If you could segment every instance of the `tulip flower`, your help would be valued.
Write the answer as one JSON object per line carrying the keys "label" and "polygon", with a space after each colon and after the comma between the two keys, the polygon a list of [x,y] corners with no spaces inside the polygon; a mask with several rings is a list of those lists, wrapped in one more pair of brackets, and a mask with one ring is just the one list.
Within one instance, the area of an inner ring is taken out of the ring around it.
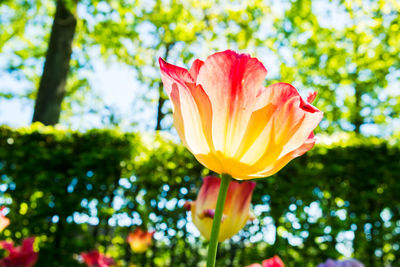
{"label": "tulip flower", "polygon": [[315,142],[313,132],[323,117],[323,113],[310,104],[314,99],[317,93],[310,94],[306,102],[292,85],[285,83],[277,83],[265,88],[262,84],[267,71],[261,62],[247,54],[240,54],[229,50],[212,54],[204,62],[196,59],[189,70],[170,64],[160,58],[159,61],[164,87],[172,103],[174,124],[177,131],[183,143],[197,159],[201,163],[208,168],[220,174],[227,174],[238,179],[248,179],[266,177],[272,175],[278,171],[294,158],[300,156],[312,148]]}
{"label": "tulip flower", "polygon": [[246,267],[284,267],[284,263],[283,262],[278,256],[274,256],[274,257],[267,259],[262,262],[262,265],[257,263],[253,264],[252,264]]}
{"label": "tulip flower", "polygon": [[0,208],[0,232],[1,232],[10,224],[10,220],[5,216],[4,217],[3,211],[5,208],[4,206]]}
{"label": "tulip flower", "polygon": [[364,267],[364,265],[360,262],[354,259],[349,259],[341,261],[335,261],[331,259],[329,259],[324,263],[322,263],[317,266],[320,267]]}
{"label": "tulip flower", "polygon": [[146,251],[151,245],[152,243],[152,239],[154,232],[154,231],[149,232],[145,231],[142,231],[140,227],[136,228],[134,232],[129,234],[127,238],[127,242],[128,242],[133,252],[138,253],[142,253]]}
{"label": "tulip flower", "polygon": [[92,250],[94,251],[86,252],[80,254],[85,264],[89,267],[105,267],[114,266],[115,264],[114,260],[111,258],[107,257],[98,251],[96,250]]}
{"label": "tulip flower", "polygon": [[[241,183],[232,180],[229,184],[226,201],[223,211],[221,226],[218,240],[221,242],[231,237],[241,230],[252,216],[250,209],[250,204],[253,190],[255,186],[255,182],[248,181]],[[203,236],[208,240],[210,239],[211,232],[218,194],[220,187],[221,181],[218,177],[208,176],[203,179],[203,184],[195,202],[186,202],[185,207],[191,211],[192,220],[195,225]]]}
{"label": "tulip flower", "polygon": [[18,247],[14,247],[13,242],[0,241],[0,247],[1,247],[9,252],[8,256],[0,260],[0,267],[30,267],[34,266],[37,260],[38,253],[34,251],[33,246],[34,240],[35,242],[35,237],[31,237],[23,240],[22,245]]}

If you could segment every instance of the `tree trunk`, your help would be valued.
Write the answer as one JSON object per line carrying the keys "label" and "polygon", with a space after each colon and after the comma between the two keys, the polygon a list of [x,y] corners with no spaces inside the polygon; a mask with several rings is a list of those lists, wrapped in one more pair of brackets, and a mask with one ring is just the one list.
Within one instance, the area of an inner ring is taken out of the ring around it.
{"label": "tree trunk", "polygon": [[360,90],[359,86],[356,85],[355,88],[355,102],[354,119],[353,123],[355,127],[355,132],[356,134],[360,134],[361,126],[363,124],[364,120],[361,114],[362,106],[361,100],[362,96],[361,90]]}
{"label": "tree trunk", "polygon": [[58,0],[48,48],[43,73],[41,78],[35,105],[34,113],[32,122],[39,121],[46,125],[53,125],[58,123],[61,109],[61,104],[66,92],[65,86],[69,69],[69,64],[72,51],[72,43],[76,27],[77,21],[74,14],[76,8],[76,4],[75,0],[69,1],[67,3],[63,0]]}
{"label": "tree trunk", "polygon": [[[166,98],[163,93],[163,86],[161,81],[160,81],[158,89],[159,95],[157,110],[157,119],[156,126],[155,130],[157,131],[161,130],[161,122],[165,115],[162,111],[163,106],[166,100]],[[168,59],[169,51],[171,50],[175,43],[168,43],[170,44],[166,44],[165,49],[164,60],[167,61]]]}
{"label": "tree trunk", "polygon": [[[353,115],[353,120],[352,122],[355,128],[354,132],[358,135],[361,131],[361,126],[364,122],[364,118],[361,114],[362,108],[362,89],[360,84],[359,75],[359,70],[357,67],[352,77],[352,81],[354,81],[355,99],[355,106],[353,111],[352,109]],[[356,39],[354,40],[353,51],[354,55],[356,55],[356,61],[358,58],[359,53],[358,49],[360,46],[360,42],[359,37],[357,33],[355,33],[356,35]]]}
{"label": "tree trunk", "polygon": [[158,93],[159,91],[159,96],[157,110],[157,121],[155,130],[157,131],[161,130],[161,122],[165,115],[162,111],[162,110],[164,103],[166,100],[163,95],[163,87],[161,81],[159,84]]}

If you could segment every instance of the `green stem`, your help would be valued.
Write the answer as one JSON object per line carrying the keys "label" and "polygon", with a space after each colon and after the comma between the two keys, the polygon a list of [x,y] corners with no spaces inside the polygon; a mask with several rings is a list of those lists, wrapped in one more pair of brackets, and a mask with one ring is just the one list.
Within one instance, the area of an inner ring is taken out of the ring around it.
{"label": "green stem", "polygon": [[214,216],[211,234],[209,244],[207,262],[207,267],[215,267],[215,264],[218,244],[218,240],[221,222],[225,202],[227,194],[229,183],[231,179],[231,176],[227,174],[221,174],[221,182],[215,211]]}

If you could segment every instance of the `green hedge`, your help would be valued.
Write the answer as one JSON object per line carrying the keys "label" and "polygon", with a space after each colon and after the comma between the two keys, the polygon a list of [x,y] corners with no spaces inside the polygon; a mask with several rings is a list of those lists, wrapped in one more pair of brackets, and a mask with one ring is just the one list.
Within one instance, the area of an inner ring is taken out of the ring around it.
{"label": "green hedge", "polygon": [[[187,213],[182,207],[185,200],[195,198],[203,176],[209,174],[182,146],[174,144],[168,137],[121,133],[115,130],[93,130],[83,133],[35,125],[30,128],[15,130],[4,126],[0,127],[0,205],[6,205],[10,210],[8,216],[13,223],[0,234],[0,239],[18,240],[31,235],[39,236],[40,253],[38,266],[80,266],[76,258],[80,252],[96,248],[111,255],[124,267],[133,262],[140,266],[197,266],[205,257],[205,242],[190,230]],[[400,149],[381,140],[352,138],[330,145],[318,145],[304,156],[293,161],[274,177],[258,180],[253,199],[253,205],[257,218],[234,238],[220,246],[218,263],[228,266],[244,266],[278,254],[290,266],[315,266],[329,257],[339,258],[346,243],[354,249],[353,256],[364,262],[366,266],[384,266],[390,263],[395,267],[400,258]],[[124,239],[135,225],[141,225],[157,231],[153,248],[143,255],[132,254]]]}

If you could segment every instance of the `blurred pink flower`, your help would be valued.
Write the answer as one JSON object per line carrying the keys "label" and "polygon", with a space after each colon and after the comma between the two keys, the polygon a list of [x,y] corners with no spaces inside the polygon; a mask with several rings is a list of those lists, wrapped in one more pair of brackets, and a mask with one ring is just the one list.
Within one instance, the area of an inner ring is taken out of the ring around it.
{"label": "blurred pink flower", "polygon": [[107,257],[98,251],[96,250],[95,250],[88,252],[84,252],[80,254],[83,260],[88,267],[106,267],[113,266],[115,263],[113,259],[108,257]]}
{"label": "blurred pink flower", "polygon": [[22,245],[18,247],[14,247],[13,242],[1,241],[0,245],[3,249],[8,250],[9,254],[8,256],[0,260],[0,267],[30,267],[34,266],[36,262],[38,257],[38,253],[33,250],[33,244],[35,240],[35,237],[30,237],[23,240]]}
{"label": "blurred pink flower", "polygon": [[257,263],[250,265],[246,267],[284,267],[284,263],[283,262],[278,256],[274,256],[274,257],[267,259],[262,262],[262,265]]}

